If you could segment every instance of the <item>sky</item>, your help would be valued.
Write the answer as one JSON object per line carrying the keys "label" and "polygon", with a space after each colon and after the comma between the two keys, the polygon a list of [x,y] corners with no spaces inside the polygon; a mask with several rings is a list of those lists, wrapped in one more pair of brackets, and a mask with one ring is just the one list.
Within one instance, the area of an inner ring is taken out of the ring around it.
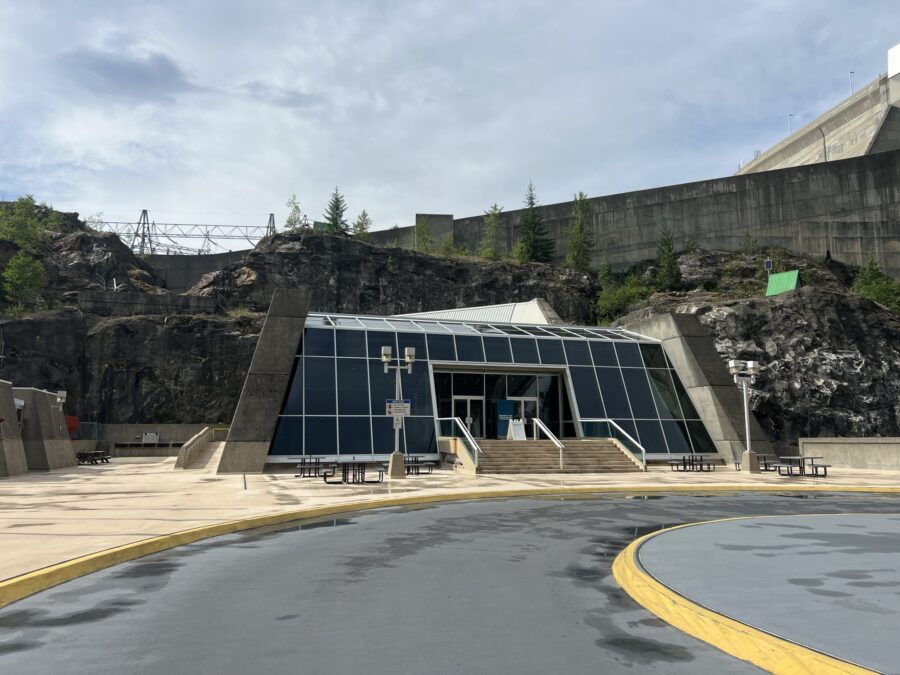
{"label": "sky", "polygon": [[264,225],[270,211],[282,225],[292,193],[311,219],[319,219],[335,186],[345,195],[351,222],[365,208],[378,229],[413,224],[415,212],[478,215],[496,202],[508,210],[519,208],[530,180],[543,204],[568,201],[577,190],[596,196],[727,175],[787,134],[789,113],[795,129],[849,95],[849,70],[857,88],[886,71],[886,51],[900,41],[898,0],[741,1],[455,1],[332,0],[328,2],[245,0],[155,2],[0,0],[0,200],[28,193],[60,209],[132,222],[145,207],[155,221]]}

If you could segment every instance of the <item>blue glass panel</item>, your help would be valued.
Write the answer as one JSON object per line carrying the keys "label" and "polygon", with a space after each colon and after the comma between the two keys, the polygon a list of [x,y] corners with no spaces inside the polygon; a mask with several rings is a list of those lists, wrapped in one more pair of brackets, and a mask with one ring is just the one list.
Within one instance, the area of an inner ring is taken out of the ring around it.
{"label": "blue glass panel", "polygon": [[614,342],[620,365],[623,367],[639,367],[643,368],[643,364],[638,344],[633,342]]}
{"label": "blue glass panel", "polygon": [[423,362],[417,362],[413,364],[412,373],[408,374],[403,370],[401,376],[402,398],[411,400],[411,415],[427,415],[432,416],[434,412],[431,404],[431,383],[427,364]]}
{"label": "blue glass panel", "polygon": [[453,335],[427,334],[427,340],[429,355],[429,359],[433,361],[455,361],[456,359],[454,348]]}
{"label": "blue glass panel", "polygon": [[305,364],[305,414],[310,415],[330,415],[335,414],[335,359],[331,357],[308,357],[303,357]]}
{"label": "blue glass panel", "polygon": [[618,367],[618,363],[615,354],[614,343],[594,340],[589,343],[595,366],[607,366]]}
{"label": "blue glass panel", "polygon": [[339,431],[339,454],[354,454],[358,455],[371,453],[371,434],[369,417],[338,417]]}
{"label": "blue glass panel", "polygon": [[687,425],[693,444],[694,452],[702,454],[709,454],[717,452],[715,445],[701,421],[688,421]]}
{"label": "blue glass panel", "polygon": [[334,330],[321,328],[306,328],[304,332],[303,345],[303,353],[308,356],[334,356]]}
{"label": "blue glass panel", "polygon": [[302,454],[302,443],[303,421],[303,417],[279,417],[272,444],[270,448],[269,454],[274,455],[298,455]]}
{"label": "blue glass panel", "polygon": [[670,372],[666,369],[654,369],[647,370],[660,418],[665,419],[681,419],[681,413],[676,392],[670,376]]}
{"label": "blue glass panel", "polygon": [[482,338],[479,336],[469,336],[455,335],[457,353],[459,361],[472,362],[483,362],[485,359],[482,344]]}
{"label": "blue glass panel", "polygon": [[508,338],[504,337],[496,337],[484,336],[484,341],[485,357],[487,362],[500,363],[508,363],[512,361],[512,357]]}
{"label": "blue glass panel", "polygon": [[649,386],[646,373],[643,369],[623,368],[622,373],[632,410],[635,419],[646,418],[659,419]]}
{"label": "blue glass panel", "polygon": [[294,371],[292,375],[287,396],[281,413],[291,415],[299,415],[303,414],[303,410],[302,406],[303,400],[303,371],[302,367],[303,363],[301,358],[295,358],[294,363]]}
{"label": "blue glass panel", "polygon": [[536,340],[532,338],[520,338],[515,337],[510,338],[512,349],[514,362],[518,364],[536,364],[540,363],[536,345]]}
{"label": "blue glass panel", "polygon": [[379,361],[369,359],[369,382],[371,394],[371,399],[372,413],[376,415],[382,415],[385,411],[386,400],[395,398],[395,373],[392,368],[386,375],[384,372],[383,364]]}
{"label": "blue glass panel", "polygon": [[537,341],[542,364],[565,365],[565,360],[561,340],[551,339],[542,339]]}
{"label": "blue glass panel", "polygon": [[622,378],[620,368],[595,368],[606,409],[607,415],[612,419],[631,418],[632,414],[628,402]]}
{"label": "blue glass panel", "polygon": [[396,337],[396,333],[384,331],[367,331],[368,356],[372,358],[381,358],[381,352],[382,346],[390,346],[392,351],[392,358],[396,362],[398,351]]}
{"label": "blue glass panel", "polygon": [[691,447],[685,423],[680,421],[664,420],[662,424],[666,440],[667,441],[670,453],[681,454],[687,454],[691,453]]}
{"label": "blue glass panel", "polygon": [[593,367],[570,366],[569,370],[571,374],[574,393],[579,413],[581,418],[602,418],[606,416],[594,372]]}
{"label": "blue glass panel", "polygon": [[668,365],[661,345],[652,343],[641,343],[640,348],[646,367],[651,368],[667,368]]}
{"label": "blue glass panel", "polygon": [[369,391],[367,365],[367,359],[339,358],[337,362],[338,396],[338,412],[342,415],[366,415],[370,414],[369,405]]}
{"label": "blue glass panel", "polygon": [[417,454],[436,453],[437,449],[434,418],[430,417],[406,417],[404,422],[406,437],[406,441],[409,454]]}
{"label": "blue glass panel", "polygon": [[591,355],[589,354],[588,342],[579,340],[563,340],[567,359],[569,365],[588,366],[592,365]]}
{"label": "blue glass panel", "polygon": [[426,347],[426,339],[424,333],[398,333],[397,337],[398,341],[399,352],[398,353],[401,357],[405,355],[405,347],[413,347],[416,352],[416,360],[425,362],[428,358]]}
{"label": "blue glass panel", "polygon": [[335,417],[318,417],[306,416],[305,421],[306,430],[304,447],[306,455],[330,455],[337,454],[337,434]]}
{"label": "blue glass panel", "polygon": [[516,374],[510,373],[507,377],[507,395],[511,397],[536,397],[538,392],[537,385],[537,376],[529,374]]}
{"label": "blue glass panel", "polygon": [[670,372],[681,407],[681,409],[685,419],[699,419],[699,415],[692,403],[685,389],[678,376],[677,372],[671,370]]}
{"label": "blue glass panel", "polygon": [[639,440],[647,453],[667,453],[667,448],[659,420],[636,420],[636,424],[639,436]]}
{"label": "blue glass panel", "polygon": [[349,330],[345,329],[336,331],[336,348],[338,356],[349,357],[366,357],[366,335],[364,331],[360,330]]}
{"label": "blue glass panel", "polygon": [[[391,454],[394,450],[395,436],[393,428],[393,417],[372,416],[373,448],[375,454]],[[405,452],[404,434],[400,433],[400,451]]]}
{"label": "blue glass panel", "polygon": [[633,439],[638,440],[638,436],[636,427],[634,421],[631,419],[617,419],[613,420],[619,425],[619,427],[632,437]]}

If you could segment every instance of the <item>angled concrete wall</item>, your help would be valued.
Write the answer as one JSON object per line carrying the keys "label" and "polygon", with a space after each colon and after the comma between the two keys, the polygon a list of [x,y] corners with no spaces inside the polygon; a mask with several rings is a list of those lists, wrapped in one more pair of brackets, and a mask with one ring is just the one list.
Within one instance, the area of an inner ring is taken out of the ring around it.
{"label": "angled concrete wall", "polygon": [[145,261],[151,266],[156,274],[165,281],[167,290],[176,293],[185,292],[198,282],[202,276],[243,260],[249,250],[239,250],[206,255],[158,254],[152,254],[145,257]]}
{"label": "angled concrete wall", "polygon": [[26,473],[28,469],[24,447],[21,437],[19,428],[11,383],[0,379],[0,418],[5,418],[0,424],[0,477],[7,477],[19,475]]}
{"label": "angled concrete wall", "polygon": [[22,399],[25,403],[21,433],[29,471],[44,471],[76,466],[76,458],[68,432],[62,405],[57,403],[55,392],[49,392],[32,388],[14,388],[12,390],[15,397]]}
{"label": "angled concrete wall", "polygon": [[280,289],[274,293],[241,394],[218,467],[218,473],[249,473],[263,470],[289,382],[309,307],[309,292],[305,289]]}
{"label": "angled concrete wall", "polygon": [[[627,324],[625,328],[662,341],[663,346],[719,452],[727,462],[739,461],[745,446],[745,427],[742,395],[728,371],[725,363],[715,348],[712,335],[699,321],[695,315],[670,313],[657,315]],[[772,453],[770,442],[751,413],[750,427],[753,449],[759,453]]]}

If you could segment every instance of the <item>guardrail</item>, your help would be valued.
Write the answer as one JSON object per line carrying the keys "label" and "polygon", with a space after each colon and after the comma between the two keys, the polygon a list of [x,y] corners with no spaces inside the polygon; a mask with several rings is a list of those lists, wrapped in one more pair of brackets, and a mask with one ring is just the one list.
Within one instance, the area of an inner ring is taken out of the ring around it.
{"label": "guardrail", "polygon": [[[449,417],[447,418],[438,418],[438,421],[441,426],[441,435],[460,438],[463,440],[463,444],[477,468],[478,462],[478,457],[482,452],[481,448],[464,423],[457,417]],[[463,432],[461,437],[452,432],[452,428],[454,425]],[[450,433],[443,433],[443,429],[447,423],[449,423]]]}
{"label": "guardrail", "polygon": [[[619,441],[623,449],[646,471],[647,462],[645,448],[635,439],[614,421],[608,418],[597,418],[593,419],[582,419],[582,426],[586,437],[603,438],[608,438]],[[640,459],[636,457],[636,452],[640,452]]]}
{"label": "guardrail", "polygon": [[538,417],[532,418],[533,426],[533,436],[534,440],[539,440],[540,433],[543,432],[548,439],[552,441],[559,451],[559,467],[561,471],[564,467],[564,463],[563,454],[565,446]]}

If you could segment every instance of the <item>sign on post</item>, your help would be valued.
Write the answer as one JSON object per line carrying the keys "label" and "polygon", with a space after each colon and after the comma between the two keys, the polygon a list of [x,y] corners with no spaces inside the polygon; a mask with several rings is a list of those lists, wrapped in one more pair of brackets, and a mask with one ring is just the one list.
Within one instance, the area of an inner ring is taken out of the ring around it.
{"label": "sign on post", "polygon": [[520,419],[512,419],[509,423],[507,434],[507,440],[527,440],[525,428],[524,420]]}
{"label": "sign on post", "polygon": [[407,399],[386,399],[386,415],[389,416],[399,417],[408,416],[411,414],[411,400]]}

